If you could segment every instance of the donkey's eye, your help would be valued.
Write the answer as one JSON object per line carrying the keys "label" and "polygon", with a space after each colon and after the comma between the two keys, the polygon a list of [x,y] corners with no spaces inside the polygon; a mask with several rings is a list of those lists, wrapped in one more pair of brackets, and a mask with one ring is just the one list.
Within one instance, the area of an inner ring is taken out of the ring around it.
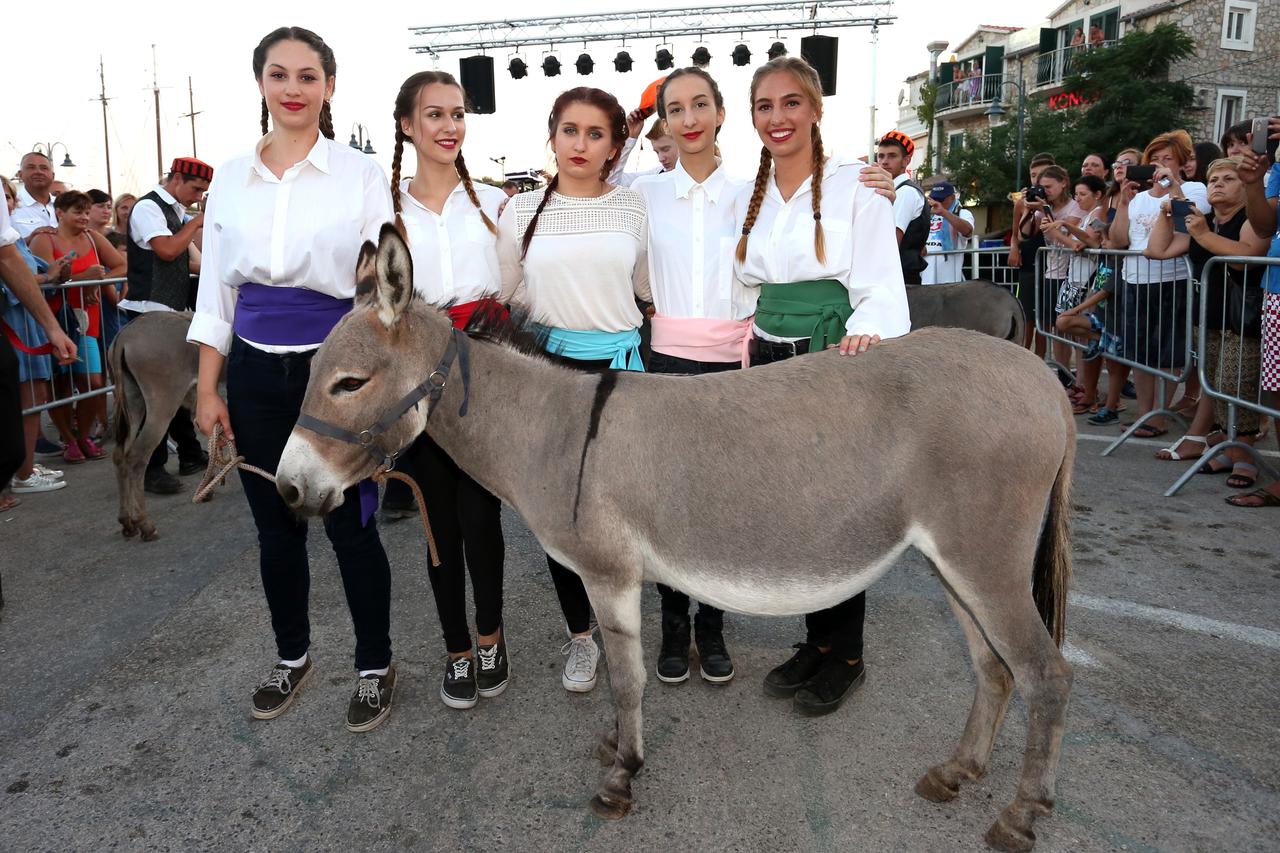
{"label": "donkey's eye", "polygon": [[351,392],[358,390],[367,383],[368,379],[355,377],[346,377],[337,381],[332,388],[332,393]]}

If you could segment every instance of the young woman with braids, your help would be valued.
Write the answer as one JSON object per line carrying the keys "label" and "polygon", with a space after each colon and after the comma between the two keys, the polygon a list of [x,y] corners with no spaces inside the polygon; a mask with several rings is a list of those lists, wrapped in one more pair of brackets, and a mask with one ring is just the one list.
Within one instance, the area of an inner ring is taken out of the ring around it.
{"label": "young woman with braids", "polygon": [[[413,259],[414,289],[429,303],[446,306],[456,327],[463,329],[474,312],[498,309],[495,299],[501,288],[496,243],[498,210],[508,196],[500,189],[471,181],[462,153],[466,132],[466,108],[463,90],[449,73],[425,70],[407,78],[394,101],[395,139],[391,185],[397,224],[409,245]],[[440,697],[449,708],[473,708],[481,697],[499,696],[508,684],[508,663],[502,628],[504,548],[499,500],[463,472],[425,433],[405,456],[406,468],[420,481],[442,565],[428,569],[447,652]],[[467,620],[465,591],[467,571],[471,576],[476,615],[478,668]],[[400,179],[406,142],[416,157],[413,179]],[[389,485],[383,508],[398,497]],[[413,504],[406,486],[391,481],[405,491],[405,504]]]}
{"label": "young woman with braids", "polygon": [[[253,52],[253,69],[262,98],[262,137],[252,153],[232,159],[216,171],[209,192],[197,309],[187,339],[200,345],[196,422],[206,435],[218,424],[250,464],[274,472],[297,419],[309,376],[311,358],[329,331],[352,306],[358,252],[394,215],[386,176],[375,161],[334,140],[329,103],[335,89],[336,63],[333,52],[315,32],[288,26],[267,34]],[[382,722],[390,711],[395,682],[390,639],[390,569],[372,517],[378,494],[370,481],[349,489],[342,504],[324,519],[324,528],[335,551],[355,629],[357,682],[347,709],[346,726],[350,731],[368,731]],[[279,658],[252,695],[252,715],[269,720],[285,712],[315,669],[309,651],[307,525],[293,514],[269,481],[242,471],[242,484],[259,534],[260,568]],[[227,401],[218,394],[218,378],[227,363]]]}
{"label": "young woman with braids", "polygon": [[[759,289],[750,364],[766,364],[826,348],[848,357],[865,352],[881,340],[908,333],[910,322],[891,204],[858,180],[864,164],[825,153],[819,128],[823,105],[819,77],[812,67],[797,57],[780,57],[756,69],[750,95],[754,126],[764,146],[752,193],[739,201],[741,236],[737,246],[738,276],[747,287]],[[834,607],[806,616],[807,637],[794,655],[766,676],[764,686],[770,695],[790,697],[799,713],[817,715],[833,712],[864,679],[862,652],[865,592]]]}
{"label": "young woman with braids", "polygon": [[[641,316],[636,300],[650,301],[646,255],[646,211],[643,197],[631,189],[606,183],[627,137],[626,115],[614,96],[595,88],[580,87],[564,92],[555,101],[547,123],[557,171],[545,189],[511,197],[498,222],[498,252],[505,300],[526,308],[533,320],[545,326],[547,350],[584,370],[643,370],[639,353]],[[548,555],[548,563],[571,638],[563,650],[567,657],[561,684],[570,692],[585,692],[594,688],[599,650],[592,636],[589,601],[580,577]]]}

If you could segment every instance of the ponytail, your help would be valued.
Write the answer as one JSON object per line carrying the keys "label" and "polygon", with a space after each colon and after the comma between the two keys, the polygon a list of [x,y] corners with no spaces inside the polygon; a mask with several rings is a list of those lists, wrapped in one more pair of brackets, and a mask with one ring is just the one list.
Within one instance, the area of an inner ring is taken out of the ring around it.
{"label": "ponytail", "polygon": [[477,210],[490,233],[496,235],[497,231],[496,226],[484,211],[476,193],[461,151],[459,151],[455,161],[455,168],[462,181],[466,194],[473,205]]}
{"label": "ponytail", "polygon": [[523,235],[521,246],[521,260],[525,258],[535,232],[538,219],[543,210],[558,186],[558,174],[552,177],[545,190],[541,200]]}
{"label": "ponytail", "polygon": [[269,112],[266,100],[264,96],[261,101],[261,125],[262,135],[265,136],[269,131]]}
{"label": "ponytail", "polygon": [[762,147],[759,165],[745,219],[742,229],[742,233],[737,245],[735,255],[739,263],[746,261],[748,239],[759,212],[772,166],[772,157],[768,147]]}
{"label": "ponytail", "polygon": [[825,160],[819,127],[815,122],[812,128],[812,146],[813,168],[811,181],[812,212],[814,223],[814,245],[816,258],[821,263],[825,263],[825,235],[821,220],[821,197]]}
{"label": "ponytail", "polygon": [[401,165],[405,135],[397,122],[395,137],[395,142],[390,183],[393,205],[395,226],[403,239],[408,240],[402,217],[401,191],[400,187],[401,179]]}
{"label": "ponytail", "polygon": [[335,138],[332,120],[330,103],[327,99],[322,106],[319,117],[319,127],[320,131],[326,138],[331,140]]}

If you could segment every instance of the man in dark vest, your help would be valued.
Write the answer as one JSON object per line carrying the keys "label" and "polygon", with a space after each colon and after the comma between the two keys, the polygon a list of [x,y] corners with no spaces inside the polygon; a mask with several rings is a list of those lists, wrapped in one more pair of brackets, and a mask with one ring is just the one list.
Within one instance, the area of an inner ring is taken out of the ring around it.
{"label": "man in dark vest", "polygon": [[921,284],[921,273],[928,266],[924,254],[931,219],[931,211],[925,200],[925,191],[908,176],[907,168],[914,151],[914,143],[907,135],[895,130],[888,133],[877,143],[877,164],[893,176],[896,193],[893,209],[901,264],[906,285]]}
{"label": "man in dark vest", "polygon": [[[152,311],[184,311],[194,308],[195,289],[190,276],[199,269],[199,252],[192,244],[203,223],[203,212],[193,217],[185,212],[207,192],[213,173],[212,166],[193,158],[176,158],[164,182],[138,200],[129,217],[127,297],[118,304],[131,319]],[[179,409],[170,425],[168,433],[178,446],[180,474],[186,475],[204,471],[208,459],[195,435],[190,411],[184,407]],[[167,442],[162,440],[149,462],[144,479],[144,489],[153,493],[172,494],[182,490],[181,482],[164,468],[168,459]]]}

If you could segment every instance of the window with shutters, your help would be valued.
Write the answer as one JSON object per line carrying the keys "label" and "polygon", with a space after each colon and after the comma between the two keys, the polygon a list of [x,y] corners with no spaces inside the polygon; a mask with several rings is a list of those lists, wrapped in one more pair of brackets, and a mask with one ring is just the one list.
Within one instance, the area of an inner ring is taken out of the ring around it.
{"label": "window with shutters", "polygon": [[1252,51],[1254,47],[1254,34],[1257,15],[1257,3],[1252,0],[1228,0],[1224,5],[1223,23],[1221,38],[1221,47],[1225,49]]}
{"label": "window with shutters", "polygon": [[1220,138],[1228,128],[1244,119],[1246,106],[1247,90],[1235,88],[1218,88],[1215,126],[1215,138]]}

